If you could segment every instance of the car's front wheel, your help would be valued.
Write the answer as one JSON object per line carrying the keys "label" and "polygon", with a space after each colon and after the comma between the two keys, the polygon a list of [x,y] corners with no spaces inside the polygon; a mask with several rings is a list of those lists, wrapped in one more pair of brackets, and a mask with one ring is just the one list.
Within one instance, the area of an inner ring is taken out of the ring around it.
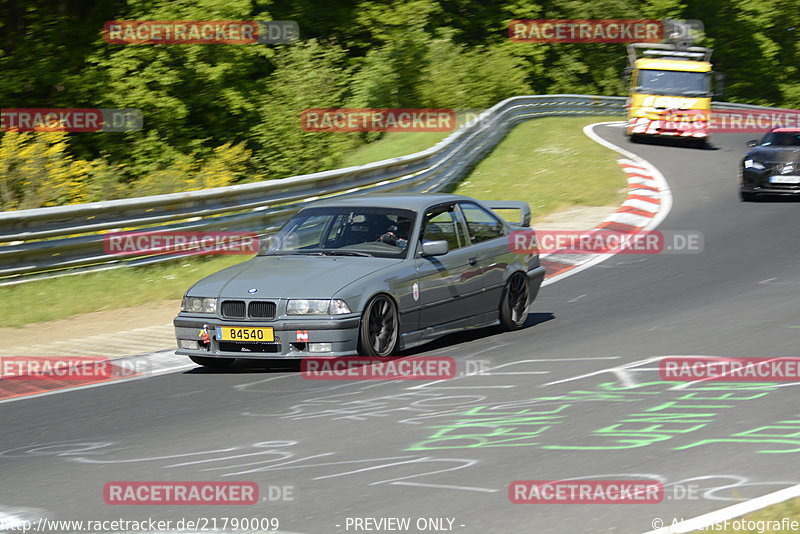
{"label": "car's front wheel", "polygon": [[220,368],[224,368],[228,366],[234,362],[235,358],[217,358],[194,356],[188,356],[194,363],[206,367],[219,369]]}
{"label": "car's front wheel", "polygon": [[397,308],[393,300],[386,295],[377,295],[369,301],[363,314],[359,330],[359,353],[366,356],[388,357],[392,355],[397,348],[399,332],[399,321]]}
{"label": "car's front wheel", "polygon": [[749,202],[755,201],[757,197],[756,193],[743,191],[740,191],[740,198],[742,201]]}
{"label": "car's front wheel", "polygon": [[522,273],[514,273],[506,284],[501,298],[500,307],[500,322],[503,329],[508,331],[517,330],[523,327],[528,315],[527,309],[529,290],[527,277]]}

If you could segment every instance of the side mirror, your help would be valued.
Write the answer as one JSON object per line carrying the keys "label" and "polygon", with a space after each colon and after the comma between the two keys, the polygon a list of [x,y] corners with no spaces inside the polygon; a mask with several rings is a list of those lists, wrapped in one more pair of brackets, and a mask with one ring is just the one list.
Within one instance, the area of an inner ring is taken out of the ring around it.
{"label": "side mirror", "polygon": [[747,146],[750,147],[754,147],[758,146],[758,141],[756,140],[751,140],[747,142]]}
{"label": "side mirror", "polygon": [[448,242],[444,240],[436,240],[434,241],[427,241],[423,242],[422,247],[422,255],[427,257],[430,256],[439,256],[447,254],[449,250]]}

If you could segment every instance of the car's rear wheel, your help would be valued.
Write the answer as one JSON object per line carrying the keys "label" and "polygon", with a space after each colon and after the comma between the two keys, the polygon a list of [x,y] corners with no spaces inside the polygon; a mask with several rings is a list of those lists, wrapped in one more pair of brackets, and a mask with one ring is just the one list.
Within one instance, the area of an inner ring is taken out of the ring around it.
{"label": "car's rear wheel", "polygon": [[397,308],[393,300],[386,295],[377,295],[369,301],[363,314],[359,330],[359,353],[366,356],[388,357],[392,355],[397,348],[399,332],[399,321]]}
{"label": "car's rear wheel", "polygon": [[195,363],[202,366],[212,368],[224,368],[228,366],[234,362],[236,358],[217,358],[194,356],[189,356],[190,359]]}
{"label": "car's rear wheel", "polygon": [[750,192],[740,191],[740,198],[742,201],[749,202],[755,201],[757,197],[756,193]]}
{"label": "car's rear wheel", "polygon": [[508,331],[517,330],[523,327],[528,315],[527,307],[529,291],[527,276],[522,273],[514,273],[507,282],[502,295],[500,305],[500,322],[503,329]]}

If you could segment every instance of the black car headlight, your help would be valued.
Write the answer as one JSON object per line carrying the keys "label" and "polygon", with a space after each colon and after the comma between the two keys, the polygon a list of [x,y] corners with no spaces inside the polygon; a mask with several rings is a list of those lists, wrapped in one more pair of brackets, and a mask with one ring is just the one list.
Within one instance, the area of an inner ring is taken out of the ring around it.
{"label": "black car headlight", "polygon": [[758,170],[763,170],[766,168],[764,164],[758,161],[751,158],[749,158],[744,160],[744,168],[752,168]]}

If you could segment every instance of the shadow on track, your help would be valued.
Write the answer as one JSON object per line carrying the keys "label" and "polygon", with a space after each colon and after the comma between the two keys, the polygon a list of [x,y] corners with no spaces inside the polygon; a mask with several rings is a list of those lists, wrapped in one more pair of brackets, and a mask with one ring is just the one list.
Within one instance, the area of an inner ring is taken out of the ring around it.
{"label": "shadow on track", "polygon": [[676,138],[643,137],[641,138],[629,138],[628,141],[633,144],[665,146],[677,147],[695,150],[702,150],[715,151],[720,149],[710,142],[700,143],[696,141]]}
{"label": "shadow on track", "polygon": [[[186,371],[182,374],[194,375],[217,374],[270,373],[297,373],[301,372],[300,360],[262,359],[237,359],[234,363],[227,367],[219,369],[209,368],[200,366]],[[486,338],[504,333],[499,327],[495,326],[450,334],[415,348],[400,352],[398,357],[406,357],[421,354],[429,351],[451,347],[467,342]],[[540,312],[538,313],[530,313],[522,329],[524,330],[556,318],[554,314],[549,312]]]}

